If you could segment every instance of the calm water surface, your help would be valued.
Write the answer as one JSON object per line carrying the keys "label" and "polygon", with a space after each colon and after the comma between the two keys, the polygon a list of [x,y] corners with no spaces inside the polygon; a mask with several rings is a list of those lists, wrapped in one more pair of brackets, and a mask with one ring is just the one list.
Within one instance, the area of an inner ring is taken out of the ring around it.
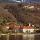
{"label": "calm water surface", "polygon": [[10,35],[9,37],[5,36],[1,36],[0,39],[1,40],[40,40],[40,35],[28,34],[29,35],[24,34],[26,35]]}

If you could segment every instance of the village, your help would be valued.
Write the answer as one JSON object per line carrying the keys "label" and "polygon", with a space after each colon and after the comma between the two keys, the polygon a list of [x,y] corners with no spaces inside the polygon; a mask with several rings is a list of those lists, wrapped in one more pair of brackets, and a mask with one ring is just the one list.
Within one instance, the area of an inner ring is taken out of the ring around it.
{"label": "village", "polygon": [[9,22],[11,23],[6,23],[6,25],[1,27],[2,28],[2,32],[5,33],[38,33],[35,31],[39,31],[39,29],[37,27],[36,29],[34,25],[30,25],[32,24],[30,23],[26,25],[20,24],[20,25],[13,22]]}

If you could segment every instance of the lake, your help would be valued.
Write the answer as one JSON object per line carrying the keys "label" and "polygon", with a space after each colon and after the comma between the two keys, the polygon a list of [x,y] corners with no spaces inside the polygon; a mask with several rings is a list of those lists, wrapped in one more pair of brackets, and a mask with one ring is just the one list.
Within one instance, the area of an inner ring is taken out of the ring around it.
{"label": "lake", "polygon": [[7,37],[6,34],[4,37],[3,34],[0,38],[0,40],[40,40],[40,33],[39,35],[37,34],[38,35],[30,34],[26,34],[22,35],[11,35]]}

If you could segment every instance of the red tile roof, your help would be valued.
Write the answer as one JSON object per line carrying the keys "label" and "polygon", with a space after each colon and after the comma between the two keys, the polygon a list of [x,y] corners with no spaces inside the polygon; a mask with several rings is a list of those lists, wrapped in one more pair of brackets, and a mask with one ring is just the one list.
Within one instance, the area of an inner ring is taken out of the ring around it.
{"label": "red tile roof", "polygon": [[23,29],[32,29],[32,26],[24,26]]}

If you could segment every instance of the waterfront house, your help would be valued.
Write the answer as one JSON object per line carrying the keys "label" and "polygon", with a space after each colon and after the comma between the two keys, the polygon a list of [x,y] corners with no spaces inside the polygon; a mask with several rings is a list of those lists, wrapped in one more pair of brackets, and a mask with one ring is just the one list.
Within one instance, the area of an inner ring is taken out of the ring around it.
{"label": "waterfront house", "polygon": [[24,26],[23,28],[23,32],[26,33],[33,33],[34,32],[34,28],[29,24],[28,26]]}
{"label": "waterfront house", "polygon": [[25,26],[21,24],[22,25],[16,25],[18,24],[11,22],[13,23],[6,23],[8,24],[6,28],[15,32],[19,32],[23,33],[21,32],[26,33],[33,33],[34,32],[34,28],[32,27],[35,26],[30,24],[30,22],[28,26]]}

